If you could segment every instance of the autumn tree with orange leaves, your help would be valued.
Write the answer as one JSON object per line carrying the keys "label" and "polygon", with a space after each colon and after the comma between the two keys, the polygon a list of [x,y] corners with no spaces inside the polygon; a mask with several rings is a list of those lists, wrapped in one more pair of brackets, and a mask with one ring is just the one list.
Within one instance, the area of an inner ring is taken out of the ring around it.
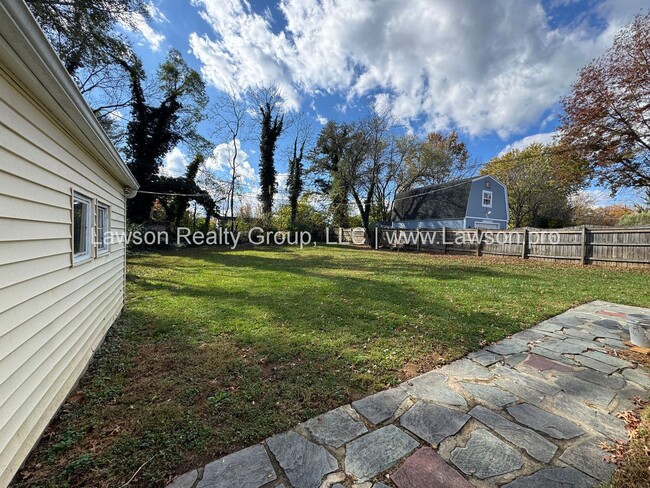
{"label": "autumn tree with orange leaves", "polygon": [[637,15],[633,21],[615,37],[613,46],[601,56],[580,70],[578,79],[572,87],[571,93],[561,100],[565,113],[562,117],[560,132],[563,144],[574,152],[575,160],[581,160],[589,166],[591,175],[601,184],[608,185],[614,192],[623,187],[650,187],[650,11]]}

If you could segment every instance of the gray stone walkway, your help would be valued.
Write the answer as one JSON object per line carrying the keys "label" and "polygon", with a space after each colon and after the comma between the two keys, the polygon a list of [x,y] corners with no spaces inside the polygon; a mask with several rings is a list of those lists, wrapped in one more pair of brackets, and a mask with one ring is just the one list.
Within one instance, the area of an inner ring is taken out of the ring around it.
{"label": "gray stone walkway", "polygon": [[497,487],[593,487],[610,478],[614,467],[603,460],[605,455],[598,444],[627,437],[625,425],[615,414],[633,407],[635,397],[648,398],[650,373],[615,355],[614,350],[627,347],[626,313],[650,313],[650,309],[641,309],[597,301],[575,308],[445,366],[383,391],[326,413],[256,445],[227,456],[176,478],[167,488],[337,488]]}

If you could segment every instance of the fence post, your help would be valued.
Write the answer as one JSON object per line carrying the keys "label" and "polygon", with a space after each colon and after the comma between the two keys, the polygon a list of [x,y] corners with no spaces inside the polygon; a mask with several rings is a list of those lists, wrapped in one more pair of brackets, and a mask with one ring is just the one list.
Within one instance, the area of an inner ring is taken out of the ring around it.
{"label": "fence post", "polygon": [[421,233],[420,228],[418,225],[417,232],[417,241],[416,246],[417,251],[420,251],[421,249]]}
{"label": "fence post", "polygon": [[581,263],[582,265],[586,264],[586,260],[587,240],[587,230],[585,225],[582,226],[581,243]]}
{"label": "fence post", "polygon": [[446,240],[447,242],[446,231],[446,227],[443,226],[442,230],[443,250],[443,254],[446,254],[447,252],[447,247]]}
{"label": "fence post", "polygon": [[477,229],[477,248],[476,253],[477,257],[480,256],[481,256],[480,251],[481,251],[481,247],[483,234],[481,230],[479,229]]}
{"label": "fence post", "polygon": [[521,254],[522,259],[526,259],[527,257],[528,234],[528,229],[526,226],[523,231],[523,239],[522,256]]}

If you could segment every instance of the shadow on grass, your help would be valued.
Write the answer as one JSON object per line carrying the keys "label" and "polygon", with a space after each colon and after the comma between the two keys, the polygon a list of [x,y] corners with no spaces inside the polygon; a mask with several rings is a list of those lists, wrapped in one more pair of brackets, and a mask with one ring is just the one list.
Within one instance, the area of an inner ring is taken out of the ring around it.
{"label": "shadow on grass", "polygon": [[648,301],[647,273],[608,274],[597,270],[478,261],[413,254],[406,255],[345,248],[309,249],[257,248],[233,251],[196,249],[130,257],[127,306],[78,388],[50,427],[14,486],[46,487],[121,486],[142,466],[130,486],[162,486],[174,476],[293,426],[298,422],[397,382],[397,372],[407,363],[434,355],[436,360],[452,360],[484,342],[497,340],[580,302],[600,298],[640,305]]}

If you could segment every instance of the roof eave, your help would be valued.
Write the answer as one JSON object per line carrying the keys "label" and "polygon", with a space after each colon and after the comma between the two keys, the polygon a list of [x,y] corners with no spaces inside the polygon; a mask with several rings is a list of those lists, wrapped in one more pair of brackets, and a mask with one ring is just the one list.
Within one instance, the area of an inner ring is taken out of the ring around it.
{"label": "roof eave", "polygon": [[23,0],[0,3],[0,24],[2,36],[33,77],[30,88],[38,91],[42,102],[70,131],[84,143],[102,165],[124,186],[131,189],[139,189],[139,184],[99,123],[73,80],[69,75]]}

